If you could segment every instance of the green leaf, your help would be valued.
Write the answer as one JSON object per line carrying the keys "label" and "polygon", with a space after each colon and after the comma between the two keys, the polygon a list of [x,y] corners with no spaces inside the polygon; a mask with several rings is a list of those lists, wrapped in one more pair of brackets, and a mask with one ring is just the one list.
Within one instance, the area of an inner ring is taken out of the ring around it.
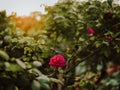
{"label": "green leaf", "polygon": [[38,81],[34,80],[33,79],[32,86],[32,90],[40,90],[41,85],[40,84]]}
{"label": "green leaf", "polygon": [[1,50],[0,51],[0,57],[1,57],[6,60],[9,60],[9,55],[5,52]]}
{"label": "green leaf", "polygon": [[108,4],[112,7],[112,4],[113,0],[107,0]]}
{"label": "green leaf", "polygon": [[49,78],[47,76],[43,75],[40,76],[35,79],[39,80],[39,81],[41,84],[46,83],[50,82],[49,81]]}
{"label": "green leaf", "polygon": [[113,79],[110,80],[110,81],[106,83],[107,86],[110,85],[116,86],[120,84],[119,83],[117,80]]}
{"label": "green leaf", "polygon": [[6,62],[4,63],[6,67],[10,67],[10,63],[8,62]]}
{"label": "green leaf", "polygon": [[98,9],[98,7],[94,5],[91,5],[87,8],[90,9]]}
{"label": "green leaf", "polygon": [[18,59],[16,59],[17,64],[24,69],[26,69],[26,67],[25,63]]}
{"label": "green leaf", "polygon": [[105,49],[104,53],[105,57],[109,57],[110,55],[110,51],[106,51]]}
{"label": "green leaf", "polygon": [[116,38],[116,37],[120,35],[120,32],[117,32],[114,37]]}
{"label": "green leaf", "polygon": [[59,83],[59,84],[64,85],[62,81],[58,79],[53,78],[49,78],[50,80],[50,82]]}
{"label": "green leaf", "polygon": [[38,67],[42,66],[42,63],[38,61],[33,61],[33,65],[34,67]]}
{"label": "green leaf", "polygon": [[64,16],[56,15],[53,19],[53,20],[60,19],[65,19],[65,17]]}
{"label": "green leaf", "polygon": [[44,75],[40,75],[40,76],[36,78],[39,82],[40,83],[42,88],[44,88],[44,90],[50,90],[50,86],[48,85],[49,79],[48,77]]}
{"label": "green leaf", "polygon": [[101,42],[107,46],[109,46],[109,42],[105,41]]}
{"label": "green leaf", "polygon": [[43,89],[44,90],[50,90],[50,86],[48,84],[44,83],[42,84],[41,85]]}
{"label": "green leaf", "polygon": [[15,72],[22,71],[22,69],[19,65],[15,64],[11,64],[7,62],[5,62],[5,69],[6,71],[10,71]]}
{"label": "green leaf", "polygon": [[15,86],[15,90],[19,90],[17,86]]}
{"label": "green leaf", "polygon": [[95,37],[93,36],[89,38],[91,39],[89,40],[94,41],[95,39]]}
{"label": "green leaf", "polygon": [[11,42],[12,37],[10,36],[5,36],[4,39],[5,42]]}
{"label": "green leaf", "polygon": [[102,44],[98,41],[96,41],[95,44],[96,48],[97,48]]}
{"label": "green leaf", "polygon": [[29,70],[29,73],[31,73],[37,76],[41,76],[43,74],[40,72],[41,71],[36,68],[33,68]]}

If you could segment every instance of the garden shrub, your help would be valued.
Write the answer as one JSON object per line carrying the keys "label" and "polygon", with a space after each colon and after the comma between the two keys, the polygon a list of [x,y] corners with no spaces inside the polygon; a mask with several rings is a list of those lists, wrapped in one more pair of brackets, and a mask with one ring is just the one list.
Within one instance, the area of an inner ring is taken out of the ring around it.
{"label": "garden shrub", "polygon": [[[120,36],[120,30],[119,32],[120,26],[120,8],[119,4],[116,4],[111,0],[104,1],[102,2],[98,0],[92,0],[84,2],[80,2],[76,0],[65,0],[57,3],[53,6],[46,6],[45,8],[47,13],[40,15],[41,19],[38,21],[33,20],[35,24],[29,23],[33,26],[24,31],[23,26],[17,26],[17,21],[15,21],[17,16],[12,15],[7,17],[5,11],[0,11],[0,90],[57,90],[59,86],[63,90],[73,90],[77,88],[85,90],[118,90],[120,89],[120,81],[119,77],[120,73],[120,60],[119,62],[120,54],[120,42],[119,44]],[[30,30],[35,33],[32,34],[26,33],[30,31]],[[26,21],[26,28],[28,23]]]}

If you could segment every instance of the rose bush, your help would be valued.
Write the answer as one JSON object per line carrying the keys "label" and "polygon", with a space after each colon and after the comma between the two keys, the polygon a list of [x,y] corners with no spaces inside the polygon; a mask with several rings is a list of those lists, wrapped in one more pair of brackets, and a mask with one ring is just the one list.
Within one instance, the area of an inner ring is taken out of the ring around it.
{"label": "rose bush", "polygon": [[[120,60],[119,62],[120,54],[120,47],[119,49],[120,43],[119,44],[120,36],[120,23],[119,25],[120,19],[120,5],[116,4],[110,0],[102,2],[98,0],[92,0],[85,2],[81,2],[74,0],[65,0],[59,2],[53,6],[50,7],[48,6],[45,7],[46,11],[46,14],[38,14],[34,13],[29,17],[34,17],[35,24],[26,22],[26,29],[25,30],[27,34],[24,33],[23,27],[24,25],[19,26],[16,20],[17,18],[16,14],[7,17],[4,11],[0,13],[0,72],[0,89],[3,90],[47,90],[56,90],[59,88],[63,90],[74,90],[77,86],[77,89],[90,90],[88,89],[97,90],[120,90],[120,74],[119,70]],[[41,17],[40,21],[35,20],[36,15]],[[115,70],[110,68],[111,64],[115,66]],[[54,68],[50,68],[50,66],[60,69],[54,70]],[[33,35],[29,34],[27,33],[32,31]],[[58,68],[62,66],[64,68]],[[27,28],[29,26],[31,28]]]}
{"label": "rose bush", "polygon": [[[118,79],[119,71],[118,71],[111,75],[114,77],[114,80],[111,80],[111,77],[108,77],[107,70],[109,67],[110,63],[114,64],[116,65],[120,63],[119,60],[120,47],[119,40],[120,37],[119,30],[120,25],[119,24],[120,20],[119,13],[120,6],[112,0],[107,0],[102,2],[99,0],[92,0],[84,2],[81,2],[73,0],[67,0],[57,3],[55,6],[51,7],[46,7],[47,14],[42,17],[48,17],[43,21],[45,21],[44,28],[47,32],[49,39],[53,42],[52,47],[56,53],[62,53],[67,59],[67,65],[65,68],[63,75],[65,80],[64,85],[69,87],[65,87],[68,89],[68,88],[72,90],[77,86],[84,89],[89,90],[89,88],[97,90],[108,90],[106,89],[118,90],[120,84]],[[97,83],[98,84],[94,83],[93,78],[97,78]],[[117,82],[113,85],[112,82]],[[77,81],[76,79],[77,76]],[[109,83],[107,84],[104,83]]]}

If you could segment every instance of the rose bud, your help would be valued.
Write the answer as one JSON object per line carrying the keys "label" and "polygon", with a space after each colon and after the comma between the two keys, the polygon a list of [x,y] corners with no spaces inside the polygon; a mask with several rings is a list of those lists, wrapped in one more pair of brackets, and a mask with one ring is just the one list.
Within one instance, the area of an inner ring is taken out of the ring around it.
{"label": "rose bud", "polygon": [[89,35],[93,35],[94,34],[94,30],[91,28],[90,27],[87,31],[87,32]]}
{"label": "rose bud", "polygon": [[109,35],[107,35],[106,38],[108,40],[112,40],[112,37]]}
{"label": "rose bud", "polygon": [[108,68],[107,71],[107,72],[109,76],[116,72],[116,67],[114,66],[112,66]]}

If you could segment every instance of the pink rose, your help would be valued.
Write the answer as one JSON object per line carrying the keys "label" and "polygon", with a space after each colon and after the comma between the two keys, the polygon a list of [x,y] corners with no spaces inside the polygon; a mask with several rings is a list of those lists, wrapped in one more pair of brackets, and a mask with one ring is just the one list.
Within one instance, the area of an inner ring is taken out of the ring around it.
{"label": "pink rose", "polygon": [[57,54],[59,55],[56,55],[50,58],[50,60],[49,65],[55,67],[57,69],[60,67],[64,67],[66,64],[65,58],[61,55]]}
{"label": "pink rose", "polygon": [[87,32],[88,32],[89,35],[93,35],[94,34],[94,30],[91,28],[89,28]]}

